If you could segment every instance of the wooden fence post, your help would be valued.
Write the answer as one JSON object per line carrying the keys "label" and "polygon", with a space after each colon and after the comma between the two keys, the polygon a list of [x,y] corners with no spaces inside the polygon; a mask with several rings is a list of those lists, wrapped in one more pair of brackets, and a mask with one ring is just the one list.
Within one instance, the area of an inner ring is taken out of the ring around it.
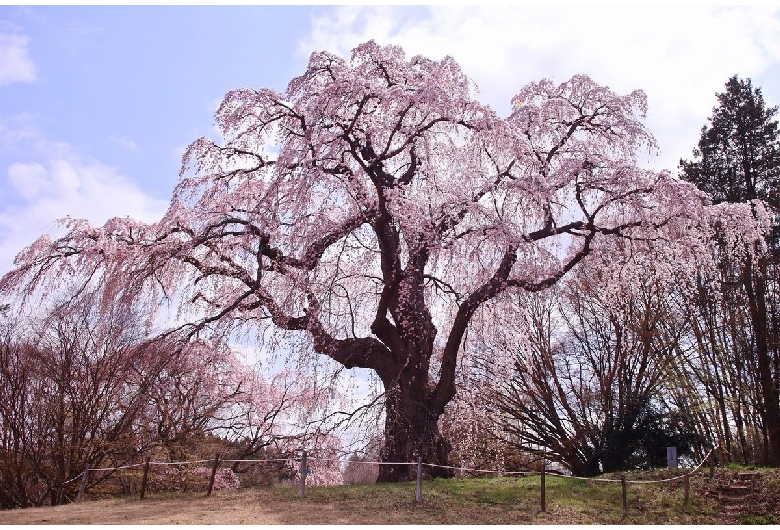
{"label": "wooden fence post", "polygon": [[418,455],[417,468],[416,484],[415,501],[419,503],[422,501],[422,457]]}
{"label": "wooden fence post", "polygon": [[685,474],[687,475],[684,475],[684,504],[687,504],[689,501],[689,490],[690,486],[689,479],[689,474]]}
{"label": "wooden fence post", "polygon": [[627,517],[627,489],[625,476],[624,472],[621,476],[622,498],[623,518]]}
{"label": "wooden fence post", "polygon": [[300,473],[299,492],[299,498],[305,498],[306,476],[308,474],[307,459],[307,454],[305,450],[303,450],[300,464],[300,468],[299,473]]}
{"label": "wooden fence post", "polygon": [[89,466],[90,465],[86,464],[82,477],[81,485],[80,486],[77,497],[77,501],[78,503],[82,502],[85,489],[88,478],[89,472]]}
{"label": "wooden fence post", "polygon": [[211,495],[215,478],[216,473],[219,463],[219,452],[215,456],[207,491],[207,496]]}
{"label": "wooden fence post", "polygon": [[544,459],[542,459],[542,465],[540,478],[541,494],[541,512],[546,512],[546,463]]}
{"label": "wooden fence post", "polygon": [[148,474],[150,463],[150,457],[147,456],[145,460],[143,471],[141,488],[140,493],[140,499],[144,499],[148,478]]}

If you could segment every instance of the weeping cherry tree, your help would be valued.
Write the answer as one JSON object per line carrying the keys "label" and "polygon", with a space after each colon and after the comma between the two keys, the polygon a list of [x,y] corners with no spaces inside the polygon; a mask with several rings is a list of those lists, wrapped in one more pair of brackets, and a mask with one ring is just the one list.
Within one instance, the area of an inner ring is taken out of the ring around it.
{"label": "weeping cherry tree", "polygon": [[[436,62],[420,56],[407,59],[402,48],[369,42],[356,47],[349,61],[327,52],[314,52],[304,73],[291,81],[285,93],[247,88],[229,92],[216,113],[221,139],[198,138],[185,153],[181,178],[165,217],[152,225],[117,217],[98,229],[80,221],[68,221],[68,234],[54,241],[44,236],[22,253],[1,287],[31,295],[68,272],[100,282],[106,299],[128,299],[155,309],[163,298],[181,306],[192,334],[211,327],[266,326],[305,337],[312,351],[348,368],[370,369],[383,385],[384,441],[381,457],[387,462],[409,462],[419,455],[428,463],[447,465],[450,445],[439,431],[438,420],[454,396],[465,333],[482,334],[471,319],[486,302],[498,303],[513,290],[538,291],[551,286],[598,249],[601,239],[658,241],[678,248],[681,260],[704,259],[698,231],[709,225],[706,195],[665,173],[640,169],[636,157],[655,150],[655,140],[642,124],[647,99],[640,90],[621,96],[581,75],[559,84],[546,80],[526,85],[512,100],[512,113],[504,119],[476,99],[476,88],[450,56]],[[381,465],[379,480],[393,481],[410,479],[409,465]],[[433,476],[449,474],[446,468],[431,468]]]}

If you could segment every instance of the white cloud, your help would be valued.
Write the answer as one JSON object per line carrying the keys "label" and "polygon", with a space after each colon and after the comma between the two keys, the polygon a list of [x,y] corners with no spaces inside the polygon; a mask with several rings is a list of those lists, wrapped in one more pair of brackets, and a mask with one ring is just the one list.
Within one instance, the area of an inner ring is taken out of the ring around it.
{"label": "white cloud", "polygon": [[8,85],[15,82],[31,82],[36,80],[37,73],[35,65],[28,55],[27,45],[29,38],[23,35],[9,34],[0,34],[0,86]]}
{"label": "white cloud", "polygon": [[141,152],[140,147],[133,141],[129,139],[124,137],[111,136],[107,139],[111,144],[126,152]]}
{"label": "white cloud", "polygon": [[16,163],[11,166],[8,171],[9,181],[20,195],[27,200],[34,200],[40,193],[46,184],[48,179],[48,173],[44,166],[36,162],[28,164]]}
{"label": "white cloud", "polygon": [[33,146],[38,143],[40,135],[33,123],[36,116],[29,113],[24,112],[8,118],[3,117],[0,121],[0,150],[5,150],[10,151],[20,149],[24,146]]}
{"label": "white cloud", "polygon": [[74,154],[67,144],[50,145],[51,154],[46,160],[12,164],[8,169],[8,183],[20,198],[0,210],[0,275],[8,271],[16,254],[45,232],[57,236],[56,220],[67,216],[86,219],[93,225],[101,225],[110,218],[128,216],[147,222],[157,221],[163,215],[168,205],[167,201],[151,198],[127,178],[111,167],[94,160]]}
{"label": "white cloud", "polygon": [[353,46],[372,38],[381,44],[401,44],[409,55],[422,54],[435,59],[451,54],[480,88],[481,98],[502,113],[508,113],[511,96],[524,84],[546,77],[561,82],[581,72],[623,94],[640,87],[648,94],[650,108],[646,125],[658,138],[662,156],[651,165],[674,169],[680,156],[688,157],[698,138],[698,133],[716,102],[714,96],[731,76],[753,77],[780,63],[780,23],[777,7],[718,7],[564,6],[462,7],[398,8],[349,6],[313,20],[310,35],[298,46],[301,53],[326,50],[348,57]]}

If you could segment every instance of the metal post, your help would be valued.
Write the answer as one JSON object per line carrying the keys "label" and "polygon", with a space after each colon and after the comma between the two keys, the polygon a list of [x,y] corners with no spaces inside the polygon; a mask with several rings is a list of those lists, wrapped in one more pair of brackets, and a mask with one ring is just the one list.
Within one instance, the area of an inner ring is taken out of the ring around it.
{"label": "metal post", "polygon": [[215,478],[216,473],[219,463],[219,452],[215,456],[207,491],[207,496],[211,495]]}
{"label": "metal post", "polygon": [[418,503],[422,501],[422,457],[418,456],[417,466],[416,487],[415,499]]}
{"label": "metal post", "polygon": [[140,495],[140,499],[144,499],[148,478],[148,474],[150,463],[150,457],[147,456],[145,462],[143,470],[142,482],[141,486]]}
{"label": "metal post", "polygon": [[87,464],[83,473],[82,478],[81,484],[78,492],[77,499],[78,503],[82,502],[85,489],[88,478],[89,472],[89,468]]}
{"label": "metal post", "polygon": [[540,478],[541,494],[541,512],[546,512],[546,463],[543,457],[542,461],[542,465]]}
{"label": "metal post", "polygon": [[300,476],[299,489],[299,498],[305,498],[306,476],[308,474],[307,459],[307,454],[305,450],[303,450],[300,464],[300,468],[299,472]]}
{"label": "metal post", "polygon": [[621,474],[622,499],[623,518],[627,517],[627,490],[626,483],[625,474]]}

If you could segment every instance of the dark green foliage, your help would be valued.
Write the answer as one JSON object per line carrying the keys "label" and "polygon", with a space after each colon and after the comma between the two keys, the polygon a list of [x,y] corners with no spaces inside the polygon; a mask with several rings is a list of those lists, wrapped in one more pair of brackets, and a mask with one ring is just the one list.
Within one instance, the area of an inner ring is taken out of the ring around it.
{"label": "dark green foliage", "polygon": [[702,130],[698,146],[693,152],[696,161],[680,160],[681,177],[691,182],[711,195],[714,202],[744,202],[758,198],[763,200],[776,209],[780,206],[780,199],[776,192],[780,178],[780,138],[776,118],[778,111],[778,106],[766,108],[760,88],[754,88],[750,79],[742,80],[735,75],[725,84],[726,92],[716,95],[720,106],[714,107],[709,126],[705,125]]}
{"label": "dark green foliage", "polygon": [[694,458],[694,447],[702,446],[704,442],[682,410],[675,408],[670,408],[661,402],[644,408],[633,431],[635,437],[633,441],[636,451],[626,459],[627,469],[650,469],[667,467],[667,447],[676,447],[678,457],[685,457]]}

